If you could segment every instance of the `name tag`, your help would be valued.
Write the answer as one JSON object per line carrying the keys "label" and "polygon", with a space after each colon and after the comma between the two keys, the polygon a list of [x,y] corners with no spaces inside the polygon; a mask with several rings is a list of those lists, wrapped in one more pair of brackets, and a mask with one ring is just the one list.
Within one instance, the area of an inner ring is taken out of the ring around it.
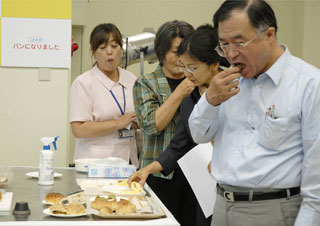
{"label": "name tag", "polygon": [[118,130],[119,136],[120,139],[133,137],[135,135],[135,131],[134,130],[122,129],[123,130]]}

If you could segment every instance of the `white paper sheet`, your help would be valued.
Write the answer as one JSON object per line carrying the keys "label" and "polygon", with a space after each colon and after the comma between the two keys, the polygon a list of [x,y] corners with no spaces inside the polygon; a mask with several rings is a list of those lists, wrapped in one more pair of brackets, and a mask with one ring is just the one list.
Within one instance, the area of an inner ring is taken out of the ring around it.
{"label": "white paper sheet", "polygon": [[13,18],[1,17],[1,66],[18,67],[34,67],[57,68],[69,68],[71,64],[71,19],[50,19],[28,18]]}
{"label": "white paper sheet", "polygon": [[178,160],[178,164],[179,164],[191,187],[197,199],[206,218],[212,215],[214,205],[216,197],[216,182],[213,178],[209,173],[207,167],[212,157],[212,152],[213,148],[210,142],[205,144],[200,144],[195,147],[191,150],[188,153]]}

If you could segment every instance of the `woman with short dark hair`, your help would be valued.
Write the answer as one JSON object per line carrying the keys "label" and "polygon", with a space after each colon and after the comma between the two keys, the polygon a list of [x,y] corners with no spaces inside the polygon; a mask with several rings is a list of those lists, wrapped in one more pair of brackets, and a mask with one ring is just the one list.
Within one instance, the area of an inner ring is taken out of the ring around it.
{"label": "woman with short dark hair", "polygon": [[[190,80],[185,77],[183,71],[179,70],[179,64],[177,51],[178,47],[183,39],[195,29],[191,25],[183,21],[174,20],[167,22],[160,26],[156,34],[155,42],[155,51],[159,60],[159,64],[155,71],[151,73],[138,78],[133,88],[134,100],[138,122],[143,134],[143,147],[140,159],[140,167],[144,167],[158,158],[168,145],[174,134],[175,129],[179,114],[179,107],[184,98],[188,96],[193,90],[194,86]],[[189,217],[191,222],[193,216],[180,212],[182,204],[181,199],[185,199],[185,208],[192,208],[187,203],[188,198],[181,193],[181,187],[186,186],[187,182],[181,170],[182,169],[178,169],[173,173],[167,176],[157,173],[150,175],[147,182],[148,184],[178,221],[183,225],[182,220]]]}

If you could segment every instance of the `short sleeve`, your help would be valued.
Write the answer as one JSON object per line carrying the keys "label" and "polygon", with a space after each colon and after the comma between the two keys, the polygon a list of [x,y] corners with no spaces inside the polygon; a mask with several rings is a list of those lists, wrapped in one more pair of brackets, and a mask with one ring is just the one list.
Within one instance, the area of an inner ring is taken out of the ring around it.
{"label": "short sleeve", "polygon": [[92,102],[92,92],[91,85],[90,81],[77,79],[73,83],[71,87],[70,94],[70,110],[69,108],[70,116],[69,120],[70,122],[79,121],[93,121]]}

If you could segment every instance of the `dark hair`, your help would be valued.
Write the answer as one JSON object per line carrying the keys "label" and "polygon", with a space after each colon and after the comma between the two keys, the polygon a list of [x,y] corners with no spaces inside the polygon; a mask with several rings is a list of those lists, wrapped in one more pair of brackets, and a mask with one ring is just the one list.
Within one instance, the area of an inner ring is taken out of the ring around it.
{"label": "dark hair", "polygon": [[278,29],[276,18],[273,10],[267,2],[263,0],[255,0],[251,1],[247,0],[226,0],[220,7],[216,12],[213,17],[213,21],[214,27],[218,29],[219,23],[220,22],[230,18],[230,15],[233,10],[242,10],[246,11],[250,22],[253,27],[259,32],[268,27],[274,27],[276,33]]}
{"label": "dark hair", "polygon": [[104,23],[106,24],[100,24],[95,27],[91,33],[90,38],[90,42],[91,48],[93,53],[97,50],[100,45],[108,42],[110,37],[110,33],[112,35],[116,43],[120,45],[121,49],[122,47],[122,36],[118,28],[113,24],[109,23]]}
{"label": "dark hair", "polygon": [[182,55],[188,53],[191,57],[209,65],[214,64],[218,62],[223,66],[230,66],[226,59],[219,56],[215,50],[215,47],[219,44],[217,32],[211,25],[207,24],[199,27],[193,32],[186,37],[184,39],[181,43],[178,48],[178,55]]}
{"label": "dark hair", "polygon": [[183,39],[186,36],[194,30],[193,26],[188,23],[184,21],[173,20],[165,23],[161,25],[156,34],[156,36],[154,42],[154,49],[160,64],[162,67],[166,53],[170,50],[171,46],[171,43],[174,38],[179,37]]}

